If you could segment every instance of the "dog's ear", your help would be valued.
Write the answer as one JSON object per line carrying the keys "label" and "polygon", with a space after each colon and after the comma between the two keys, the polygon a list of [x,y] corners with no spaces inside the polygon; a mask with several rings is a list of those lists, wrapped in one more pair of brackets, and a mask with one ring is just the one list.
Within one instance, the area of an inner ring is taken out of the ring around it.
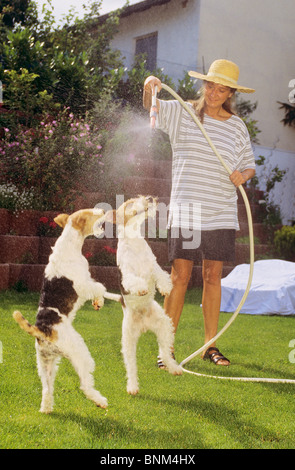
{"label": "dog's ear", "polygon": [[73,228],[82,232],[88,219],[87,215],[84,211],[80,211],[76,213],[74,217],[71,217],[72,223]]}
{"label": "dog's ear", "polygon": [[54,218],[54,220],[60,227],[64,228],[68,220],[69,216],[68,214],[60,214]]}

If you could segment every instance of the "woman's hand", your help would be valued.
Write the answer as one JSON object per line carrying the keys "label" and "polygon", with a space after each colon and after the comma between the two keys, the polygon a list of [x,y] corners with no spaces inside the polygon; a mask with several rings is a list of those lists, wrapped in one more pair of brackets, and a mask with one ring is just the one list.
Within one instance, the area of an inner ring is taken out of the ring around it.
{"label": "woman's hand", "polygon": [[237,170],[234,171],[229,177],[232,183],[237,187],[244,183],[250,179],[255,175],[255,169],[247,169],[242,172],[240,172]]}
{"label": "woman's hand", "polygon": [[[152,97],[155,93],[155,86],[159,87],[158,88],[157,91],[158,93],[161,89],[161,82],[158,78],[153,76],[149,76],[145,81],[144,83],[143,104],[144,108],[148,109],[148,111],[151,107],[152,103]],[[159,103],[157,100],[157,107],[159,107]]]}
{"label": "woman's hand", "polygon": [[150,76],[145,80],[144,85],[144,90],[147,91],[152,91],[152,95],[154,95],[155,91],[155,87],[156,85],[158,89],[157,91],[158,93],[161,89],[162,88],[160,79],[157,79],[159,78],[152,76]]}

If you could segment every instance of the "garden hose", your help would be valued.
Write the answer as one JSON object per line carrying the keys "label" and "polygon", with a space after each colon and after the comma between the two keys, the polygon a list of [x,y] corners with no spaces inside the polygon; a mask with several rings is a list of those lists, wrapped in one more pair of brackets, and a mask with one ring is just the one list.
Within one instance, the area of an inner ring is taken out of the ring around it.
{"label": "garden hose", "polygon": [[[183,360],[180,364],[183,371],[194,375],[212,378],[242,381],[261,382],[284,383],[295,383],[295,380],[289,379],[260,378],[215,376],[203,374],[187,370],[183,366],[209,347],[214,342],[225,332],[234,321],[238,315],[249,293],[253,277],[254,263],[254,241],[252,215],[249,202],[245,190],[241,184],[239,187],[246,209],[249,233],[250,259],[249,274],[245,292],[236,310],[230,319],[222,329],[209,341],[199,349]],[[163,82],[161,85],[163,89],[169,92],[182,106],[190,115],[194,121],[198,126],[215,154],[226,171],[231,175],[232,171],[224,161],[201,123],[189,105],[171,88]],[[157,87],[155,86],[150,117],[151,117],[151,125],[153,128],[154,124],[152,121],[154,117],[156,102]]]}

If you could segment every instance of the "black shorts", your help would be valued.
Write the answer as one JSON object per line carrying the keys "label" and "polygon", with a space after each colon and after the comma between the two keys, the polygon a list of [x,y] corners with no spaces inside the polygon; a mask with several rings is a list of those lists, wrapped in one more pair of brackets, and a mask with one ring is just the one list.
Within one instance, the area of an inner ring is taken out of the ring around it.
{"label": "black shorts", "polygon": [[186,259],[196,262],[204,259],[229,262],[235,262],[235,243],[236,231],[233,229],[223,229],[208,231],[194,231],[186,234],[182,229],[172,229],[168,231],[168,251],[169,261],[171,262],[175,259]]}

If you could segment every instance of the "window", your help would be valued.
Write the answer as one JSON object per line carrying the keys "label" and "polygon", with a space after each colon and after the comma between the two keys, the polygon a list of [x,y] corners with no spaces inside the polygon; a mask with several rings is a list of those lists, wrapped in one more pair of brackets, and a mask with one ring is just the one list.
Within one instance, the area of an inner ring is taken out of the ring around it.
{"label": "window", "polygon": [[158,35],[157,32],[142,37],[136,38],[136,42],[135,53],[136,56],[140,54],[145,54],[147,62],[146,66],[149,71],[154,71],[157,66],[157,39]]}

